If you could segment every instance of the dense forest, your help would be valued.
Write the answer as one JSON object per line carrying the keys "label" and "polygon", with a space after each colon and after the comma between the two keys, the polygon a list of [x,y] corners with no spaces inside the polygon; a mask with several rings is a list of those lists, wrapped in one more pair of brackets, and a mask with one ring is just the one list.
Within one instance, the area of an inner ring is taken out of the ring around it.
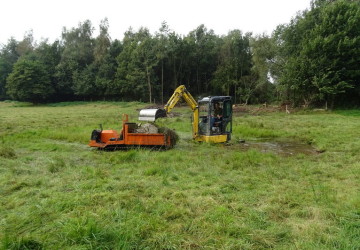
{"label": "dense forest", "polygon": [[0,100],[9,99],[36,103],[81,100],[107,100],[138,101],[164,103],[178,85],[184,84],[195,97],[210,95],[231,95],[235,103],[287,102],[295,106],[319,106],[328,103],[330,107],[337,106],[360,106],[360,2],[356,0],[313,0],[309,9],[297,14],[289,23],[278,26],[271,35],[255,35],[237,30],[229,31],[227,35],[219,36],[202,24],[183,37],[170,29],[166,22],[162,23],[158,31],[152,34],[145,27],[135,31],[131,28],[126,31],[122,40],[112,39],[108,32],[109,24],[106,18],[99,25],[99,34],[94,38],[94,28],[89,19],[70,29],[64,28],[60,39],[51,43],[46,39],[39,42],[34,41],[32,32],[28,32],[20,42],[11,37],[6,44],[0,45]]}

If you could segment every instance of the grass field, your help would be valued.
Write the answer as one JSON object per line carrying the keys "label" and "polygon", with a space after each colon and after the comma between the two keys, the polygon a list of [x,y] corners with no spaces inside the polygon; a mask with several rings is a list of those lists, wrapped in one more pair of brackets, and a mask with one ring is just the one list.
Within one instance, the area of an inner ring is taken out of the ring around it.
{"label": "grass field", "polygon": [[[101,122],[105,128],[120,129],[121,113],[129,113],[131,121],[136,121],[138,110],[146,105],[139,103],[65,103],[37,106],[13,102],[0,102],[0,248],[5,249],[262,249],[266,248],[287,249],[360,249],[360,110],[324,112],[302,111],[288,115],[280,112],[260,112],[235,115],[233,127],[233,140],[230,146],[193,143],[191,139],[190,111],[186,108],[176,108],[177,116],[161,121],[164,125],[176,129],[181,139],[174,149],[166,151],[138,150],[107,152],[90,149],[87,145],[92,130],[98,128]],[[290,141],[311,145],[315,149],[313,154],[298,153],[286,156],[273,152],[264,152],[259,148],[244,149],[236,142],[240,139],[251,140]]]}

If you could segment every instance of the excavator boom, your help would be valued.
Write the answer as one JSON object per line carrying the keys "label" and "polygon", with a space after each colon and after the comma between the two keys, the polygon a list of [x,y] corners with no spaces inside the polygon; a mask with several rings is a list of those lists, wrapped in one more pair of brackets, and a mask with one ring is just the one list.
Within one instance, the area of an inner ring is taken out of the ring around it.
{"label": "excavator boom", "polygon": [[182,98],[186,101],[189,106],[193,111],[197,109],[197,103],[190,93],[189,93],[184,85],[180,85],[174,92],[167,103],[164,108],[166,112],[166,113],[170,113],[171,111],[181,98]]}

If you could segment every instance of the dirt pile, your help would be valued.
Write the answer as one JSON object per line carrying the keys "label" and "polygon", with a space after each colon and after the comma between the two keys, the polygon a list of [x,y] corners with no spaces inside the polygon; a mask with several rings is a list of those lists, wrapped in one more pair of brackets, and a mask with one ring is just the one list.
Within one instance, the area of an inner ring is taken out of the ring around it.
{"label": "dirt pile", "polygon": [[[287,106],[280,106],[261,104],[263,105],[240,105],[236,104],[238,105],[233,105],[233,112],[235,116],[248,115],[259,115],[267,113],[280,112],[285,111],[285,107]],[[289,106],[287,110],[292,111]]]}
{"label": "dirt pile", "polygon": [[177,133],[173,130],[169,128],[165,127],[159,127],[154,124],[150,123],[147,123],[143,124],[139,124],[137,128],[135,129],[135,133],[155,134],[159,133],[164,134],[167,136],[165,137],[170,137],[170,141],[172,146],[174,146],[177,142],[179,139],[179,137]]}
{"label": "dirt pile", "polygon": [[135,129],[135,133],[139,133],[154,134],[159,133],[158,128],[158,127],[153,124],[149,123],[144,123],[146,124],[141,124]]}

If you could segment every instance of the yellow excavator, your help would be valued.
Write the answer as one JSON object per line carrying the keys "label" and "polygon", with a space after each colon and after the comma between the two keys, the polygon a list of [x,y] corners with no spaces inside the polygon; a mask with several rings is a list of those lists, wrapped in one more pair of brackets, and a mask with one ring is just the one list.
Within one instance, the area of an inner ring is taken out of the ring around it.
{"label": "yellow excavator", "polygon": [[140,121],[154,121],[158,118],[163,117],[170,113],[177,103],[182,99],[187,103],[193,112],[192,123],[193,139],[200,142],[204,142],[221,143],[229,141],[231,139],[232,125],[232,101],[230,96],[213,96],[205,97],[196,102],[192,95],[188,91],[184,85],[180,85],[175,91],[164,107],[164,109],[144,109],[140,111],[139,118]]}

